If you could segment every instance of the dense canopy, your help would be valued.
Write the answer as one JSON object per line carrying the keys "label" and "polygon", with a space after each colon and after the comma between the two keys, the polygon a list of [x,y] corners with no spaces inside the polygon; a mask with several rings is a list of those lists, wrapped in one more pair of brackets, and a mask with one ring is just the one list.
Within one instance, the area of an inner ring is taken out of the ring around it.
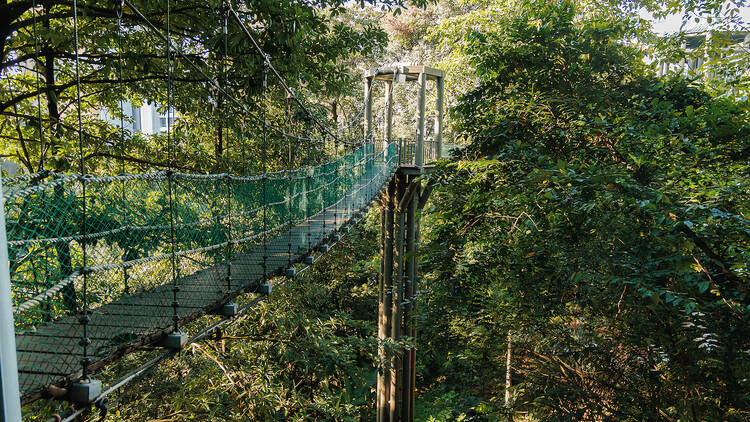
{"label": "dense canopy", "polygon": [[[20,175],[44,171],[108,175],[174,168],[187,173],[249,174],[322,163],[337,156],[339,139],[362,138],[362,70],[387,63],[423,63],[446,70],[447,143],[461,147],[422,178],[433,194],[421,214],[420,275],[417,299],[417,336],[388,345],[395,350],[417,349],[417,420],[490,421],[508,419],[547,421],[750,420],[750,107],[747,100],[750,57],[746,39],[745,2],[659,0],[630,2],[499,0],[256,2],[231,3],[300,102],[275,79],[223,2],[172,1],[168,18],[164,1],[78,2],[77,31],[81,46],[76,52],[71,1],[13,1],[1,4],[0,159],[20,165]],[[195,344],[129,389],[106,416],[110,420],[241,420],[246,419],[349,420],[374,418],[377,336],[378,211],[376,207],[340,245],[253,314],[243,316],[216,341]],[[132,121],[122,105],[156,104],[162,114],[177,116],[169,131],[152,135],[122,131],[118,121]],[[412,137],[417,99],[412,87],[394,89],[397,135]],[[659,18],[673,14],[707,29],[699,33],[656,34],[647,13]],[[100,376],[112,380],[149,356],[149,349],[107,368]],[[64,407],[59,402],[41,400],[24,408],[39,421]],[[303,152],[296,153],[286,136],[269,136],[264,121],[296,135]],[[384,92],[376,91],[378,114]]]}

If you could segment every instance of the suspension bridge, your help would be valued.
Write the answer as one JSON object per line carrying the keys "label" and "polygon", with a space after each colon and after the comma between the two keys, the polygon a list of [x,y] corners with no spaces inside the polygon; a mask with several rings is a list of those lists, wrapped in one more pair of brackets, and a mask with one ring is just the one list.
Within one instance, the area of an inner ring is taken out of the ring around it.
{"label": "suspension bridge", "polygon": [[[76,403],[77,410],[68,416],[69,421],[186,345],[204,338],[272,293],[275,288],[302,273],[333,246],[377,199],[381,207],[381,256],[378,327],[380,366],[377,384],[377,417],[379,421],[413,420],[416,351],[386,352],[383,341],[417,336],[412,317],[417,281],[418,213],[430,192],[419,180],[431,162],[442,156],[443,71],[425,66],[387,66],[364,72],[364,99],[350,122],[335,127],[320,120],[282,77],[238,13],[227,2],[223,30],[232,19],[263,61],[263,88],[270,75],[304,117],[307,131],[302,135],[269,121],[266,115],[257,116],[217,78],[212,76],[174,40],[169,28],[169,1],[165,33],[128,0],[124,0],[116,15],[119,37],[124,7],[141,22],[143,28],[163,40],[167,63],[167,168],[143,173],[87,174],[82,142],[80,89],[77,100],[79,153],[79,172],[65,174],[47,170],[2,179],[0,258],[9,264],[2,268],[2,355],[3,413],[6,420],[20,419],[17,403],[52,397]],[[172,126],[172,82],[177,62],[201,75],[203,86],[244,116],[254,120],[260,131],[262,165],[257,173],[196,173],[180,171],[173,166],[176,144]],[[418,87],[415,137],[395,140],[392,135],[393,83],[414,81]],[[96,380],[96,373],[121,357],[145,347],[161,347],[167,352],[107,386]],[[435,81],[437,103],[434,136],[428,140],[425,125],[427,81]],[[379,119],[373,117],[373,86],[379,81],[385,84],[385,105]],[[78,12],[73,2],[75,70],[80,85]],[[186,332],[190,323],[209,313],[221,318],[196,332]],[[286,168],[269,169],[266,162],[273,144]],[[298,155],[311,155],[316,144],[319,162],[293,160],[293,149],[307,145]],[[129,136],[120,109],[120,138]],[[250,295],[241,308],[235,299]],[[38,137],[43,137],[41,113]]]}

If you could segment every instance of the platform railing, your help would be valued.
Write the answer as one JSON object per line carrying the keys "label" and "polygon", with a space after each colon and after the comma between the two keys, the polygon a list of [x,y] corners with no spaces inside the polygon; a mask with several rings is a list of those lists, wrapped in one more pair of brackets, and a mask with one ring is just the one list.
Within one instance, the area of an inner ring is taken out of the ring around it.
{"label": "platform railing", "polygon": [[[398,138],[393,141],[398,142],[399,148],[399,166],[417,166],[417,144],[416,139]],[[423,140],[423,163],[427,164],[435,162],[439,158],[438,145],[437,141],[431,138]]]}

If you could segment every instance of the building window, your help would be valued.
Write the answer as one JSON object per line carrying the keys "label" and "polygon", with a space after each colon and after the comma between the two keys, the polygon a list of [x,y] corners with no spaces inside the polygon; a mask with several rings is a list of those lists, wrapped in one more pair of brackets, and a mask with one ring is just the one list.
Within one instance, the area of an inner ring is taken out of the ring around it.
{"label": "building window", "polygon": [[[162,131],[166,131],[167,129],[167,116],[163,115],[160,115],[159,122],[159,130]],[[174,117],[170,115],[169,119],[169,123],[170,127],[174,125]]]}

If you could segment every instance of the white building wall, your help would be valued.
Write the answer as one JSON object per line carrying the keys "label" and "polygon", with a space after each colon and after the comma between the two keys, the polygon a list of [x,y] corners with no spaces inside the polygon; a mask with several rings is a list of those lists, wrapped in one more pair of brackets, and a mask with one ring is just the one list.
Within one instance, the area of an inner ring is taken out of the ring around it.
{"label": "white building wall", "polygon": [[[141,133],[147,135],[151,135],[163,132],[167,129],[166,115],[159,113],[159,107],[157,104],[149,103],[144,104],[139,107],[133,107],[129,102],[123,102],[123,113],[126,117],[124,124],[125,130],[132,134],[137,133]],[[119,117],[114,117],[109,114],[108,110],[103,109],[100,114],[100,118],[116,127],[120,128],[120,121]],[[175,113],[172,109],[172,124],[174,121]]]}
{"label": "white building wall", "polygon": [[153,129],[153,121],[152,114],[153,112],[151,107],[148,103],[139,108],[141,126],[140,128],[140,132],[146,134],[151,134],[155,133]]}

